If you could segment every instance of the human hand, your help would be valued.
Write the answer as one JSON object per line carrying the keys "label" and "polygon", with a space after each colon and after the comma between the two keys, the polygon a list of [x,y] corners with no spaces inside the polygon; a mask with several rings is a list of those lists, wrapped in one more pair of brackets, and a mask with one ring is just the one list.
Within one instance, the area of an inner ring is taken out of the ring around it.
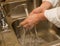
{"label": "human hand", "polygon": [[25,20],[21,23],[19,24],[26,28],[31,28],[35,25],[40,21],[42,20],[46,20],[45,16],[44,15],[44,11],[47,9],[51,8],[52,4],[51,6],[51,3],[50,3],[46,1],[47,2],[43,2],[40,7],[37,8],[33,10]]}
{"label": "human hand", "polygon": [[30,14],[30,15],[35,14],[42,13],[46,10],[44,8],[40,7],[33,9],[31,13]]}
{"label": "human hand", "polygon": [[44,20],[45,18],[43,14],[44,13],[39,13],[41,14],[32,14],[32,16],[28,16],[24,21],[20,23],[20,25],[28,29],[30,29],[34,27],[38,22]]}

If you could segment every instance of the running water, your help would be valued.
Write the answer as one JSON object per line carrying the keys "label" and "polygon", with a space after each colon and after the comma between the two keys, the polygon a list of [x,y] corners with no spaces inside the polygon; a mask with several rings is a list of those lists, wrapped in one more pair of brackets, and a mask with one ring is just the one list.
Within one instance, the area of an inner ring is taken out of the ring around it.
{"label": "running water", "polygon": [[[20,42],[21,46],[39,46],[45,43],[45,41],[42,38],[40,38],[37,33],[37,30],[36,29],[34,30],[35,31],[35,33],[32,33],[32,31],[30,29],[28,30],[23,28],[22,32],[24,33],[21,36],[19,40],[19,42]],[[36,30],[36,31],[35,30]]]}
{"label": "running water", "polygon": [[[32,33],[31,29],[27,29],[23,28],[22,30],[23,34],[22,34],[20,39],[19,40],[21,44],[21,46],[39,46],[45,43],[45,41],[41,38],[38,36],[38,33],[36,27],[35,25],[34,30],[35,33]],[[28,11],[26,6],[24,6],[27,17],[28,15]],[[27,33],[28,32],[30,33]]]}

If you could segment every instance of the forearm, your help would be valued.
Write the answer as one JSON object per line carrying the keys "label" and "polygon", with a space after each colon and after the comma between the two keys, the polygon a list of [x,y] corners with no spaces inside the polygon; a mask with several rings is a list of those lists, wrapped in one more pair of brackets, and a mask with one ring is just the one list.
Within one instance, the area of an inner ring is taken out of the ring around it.
{"label": "forearm", "polygon": [[47,19],[52,23],[56,25],[56,26],[60,28],[60,7],[58,7],[48,10],[47,9],[44,13],[44,15],[46,18]]}
{"label": "forearm", "polygon": [[58,4],[59,0],[42,0],[42,3],[40,7],[43,7],[44,9],[48,9],[52,7],[56,7]]}
{"label": "forearm", "polygon": [[52,6],[52,4],[50,2],[46,1],[42,2],[42,4],[40,6],[40,8],[45,9],[45,10],[51,8]]}

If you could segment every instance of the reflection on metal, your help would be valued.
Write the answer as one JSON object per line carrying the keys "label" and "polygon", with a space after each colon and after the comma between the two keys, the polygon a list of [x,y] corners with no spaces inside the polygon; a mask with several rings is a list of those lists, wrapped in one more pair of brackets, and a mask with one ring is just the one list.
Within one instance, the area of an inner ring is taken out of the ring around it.
{"label": "reflection on metal", "polygon": [[60,38],[60,36],[56,34],[57,33],[53,30],[48,31],[53,35],[55,35],[59,40]]}
{"label": "reflection on metal", "polygon": [[36,2],[36,0],[32,0],[34,1],[34,8],[36,8],[37,7]]}
{"label": "reflection on metal", "polygon": [[4,10],[2,1],[0,4],[0,21],[1,25],[0,25],[3,31],[8,31],[7,28],[8,30],[8,25],[6,21]]}
{"label": "reflection on metal", "polygon": [[51,46],[60,46],[60,43],[56,44]]}
{"label": "reflection on metal", "polygon": [[17,6],[12,8],[8,14],[8,15],[12,14],[15,9],[19,7],[23,6],[25,10],[27,15],[28,15],[27,11],[28,13],[27,9],[26,4],[20,4],[22,5],[17,5]]}

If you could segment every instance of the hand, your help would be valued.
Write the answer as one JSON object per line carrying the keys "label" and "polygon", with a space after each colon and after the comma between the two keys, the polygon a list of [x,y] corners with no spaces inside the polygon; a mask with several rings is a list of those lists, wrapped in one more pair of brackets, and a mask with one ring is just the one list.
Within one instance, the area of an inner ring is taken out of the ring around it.
{"label": "hand", "polygon": [[46,1],[42,3],[39,7],[34,9],[30,14],[33,14],[42,13],[46,10],[51,8],[52,6],[52,4],[50,2]]}
{"label": "hand", "polygon": [[44,17],[43,13],[39,13],[41,14],[32,14],[32,16],[29,16],[22,22],[19,24],[28,29],[30,28],[30,29],[34,27],[34,25],[36,25],[39,21],[44,20],[45,17]]}
{"label": "hand", "polygon": [[39,8],[36,8],[33,10],[32,11],[30,14],[30,15],[35,14],[41,13],[45,11],[45,9],[41,7],[37,7]]}
{"label": "hand", "polygon": [[47,2],[43,2],[40,7],[37,8],[33,10],[27,18],[21,23],[19,24],[26,28],[31,28],[39,22],[39,21],[46,20],[45,16],[44,15],[44,11],[47,9],[51,8],[52,4],[51,6],[51,3],[50,3],[46,1]]}
{"label": "hand", "polygon": [[29,15],[23,22],[18,25],[20,25],[28,29],[29,27],[31,29],[32,28],[40,21],[46,18],[42,18],[45,16],[43,15],[45,10],[43,8],[39,7],[35,9],[29,14]]}

